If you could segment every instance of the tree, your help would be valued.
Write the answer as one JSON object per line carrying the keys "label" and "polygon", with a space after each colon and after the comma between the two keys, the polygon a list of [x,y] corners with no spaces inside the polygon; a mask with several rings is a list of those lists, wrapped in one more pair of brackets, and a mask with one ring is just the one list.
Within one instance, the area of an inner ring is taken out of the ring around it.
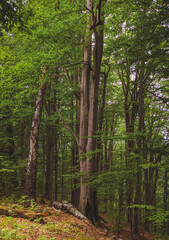
{"label": "tree", "polygon": [[[89,177],[92,174],[97,172],[98,168],[96,160],[96,155],[93,153],[96,149],[96,140],[97,124],[98,102],[98,94],[100,73],[101,61],[102,57],[103,41],[103,26],[102,5],[102,1],[99,1],[98,10],[98,19],[95,14],[94,11],[95,4],[91,0],[87,0],[88,22],[85,35],[84,42],[85,46],[84,55],[84,64],[82,72],[80,95],[80,118],[79,141],[79,153],[82,159],[80,162],[80,173],[87,173]],[[79,207],[82,212],[93,221],[95,220],[98,221],[97,203],[96,196],[96,192],[92,190],[90,185],[84,183],[84,179],[82,176],[81,180],[80,195],[80,203]],[[93,62],[93,68],[91,80],[90,81],[91,63],[91,46],[92,48],[91,37],[92,33],[91,30],[93,30],[94,39]],[[96,26],[97,22],[99,24]]]}
{"label": "tree", "polygon": [[32,127],[30,137],[30,146],[28,164],[27,169],[27,173],[25,187],[25,194],[30,198],[34,198],[36,201],[36,190],[37,166],[38,146],[38,140],[39,130],[41,119],[41,118],[43,103],[44,98],[46,89],[46,85],[43,81],[43,77],[47,69],[44,65],[44,69],[42,71],[41,79],[41,83],[40,88],[38,92],[38,96],[36,100],[35,107],[35,111],[34,116],[32,122]]}
{"label": "tree", "polygon": [[[2,1],[0,10],[2,14],[1,23],[3,35],[1,35],[0,62],[0,127],[0,188],[1,194],[8,194],[12,192],[23,194],[23,186],[26,180],[26,193],[30,198],[41,197],[50,200],[70,200],[93,222],[99,222],[99,213],[101,212],[116,219],[117,228],[120,233],[121,221],[129,221],[132,239],[134,233],[139,234],[140,227],[144,226],[146,230],[160,232],[167,235],[168,217],[168,165],[167,161],[168,151],[168,53],[167,43],[168,23],[168,10],[166,2],[162,0],[156,1],[103,1],[99,0],[75,1],[30,1],[19,1],[9,2]],[[31,151],[27,179],[26,174],[27,156],[30,147]],[[42,75],[42,66],[47,67],[47,71]],[[42,83],[38,84],[40,74]],[[29,146],[29,134],[31,130],[31,137]],[[33,171],[29,171],[32,163]],[[155,228],[153,224],[157,224],[159,228]],[[36,98],[37,105],[33,106]]]}

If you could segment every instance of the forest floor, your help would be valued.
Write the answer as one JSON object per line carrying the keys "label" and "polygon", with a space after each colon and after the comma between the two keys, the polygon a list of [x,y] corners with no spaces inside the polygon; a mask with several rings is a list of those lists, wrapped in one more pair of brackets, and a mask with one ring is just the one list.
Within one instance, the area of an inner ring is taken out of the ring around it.
{"label": "forest floor", "polygon": [[[83,221],[73,216],[65,211],[58,211],[52,207],[43,204],[33,205],[27,208],[21,204],[2,203],[1,201],[0,206],[0,240],[8,239],[8,240],[12,239],[16,240],[21,239],[30,240],[43,240],[47,239],[54,240],[111,240],[115,239],[126,240],[131,240],[130,230],[128,226],[124,226],[123,231],[122,229],[119,236],[114,230],[113,222],[105,225],[104,227],[97,227],[87,220]],[[154,240],[154,237],[148,233],[144,232],[145,233],[140,234],[140,237],[134,236],[133,240]]]}

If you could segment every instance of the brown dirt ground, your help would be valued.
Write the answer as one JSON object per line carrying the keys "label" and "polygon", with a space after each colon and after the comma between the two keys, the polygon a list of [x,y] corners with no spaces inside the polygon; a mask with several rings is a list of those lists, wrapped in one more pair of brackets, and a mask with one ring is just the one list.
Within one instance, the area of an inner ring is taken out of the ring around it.
{"label": "brown dirt ground", "polygon": [[[82,221],[73,216],[66,212],[62,211],[58,212],[51,207],[40,205],[37,211],[32,211],[25,209],[15,209],[11,210],[9,207],[5,207],[0,205],[0,239],[8,239],[8,238],[1,238],[1,232],[5,230],[11,232],[9,239],[13,239],[40,240],[46,239],[55,240],[112,240],[114,235],[118,236],[116,232],[107,231],[107,228],[113,228],[113,223],[106,224],[106,226],[101,228],[95,226],[90,222],[86,220]],[[131,240],[131,237],[129,227],[123,225],[123,229],[120,234],[119,238],[126,240]],[[152,240],[155,238],[148,233],[144,233],[139,236],[141,237],[135,236],[133,240]]]}

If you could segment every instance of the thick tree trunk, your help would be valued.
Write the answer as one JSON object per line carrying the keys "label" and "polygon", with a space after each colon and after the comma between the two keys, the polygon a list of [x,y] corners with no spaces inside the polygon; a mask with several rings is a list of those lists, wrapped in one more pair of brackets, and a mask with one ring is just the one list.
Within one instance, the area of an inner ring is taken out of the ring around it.
{"label": "thick tree trunk", "polygon": [[[80,145],[79,152],[80,155],[87,153],[92,153],[92,155],[85,157],[81,160],[80,165],[80,172],[83,173],[87,172],[88,176],[98,171],[98,168],[96,160],[96,156],[92,152],[96,150],[96,138],[97,124],[98,102],[98,93],[100,72],[100,68],[102,56],[103,40],[103,22],[100,27],[99,25],[97,31],[95,28],[94,13],[92,7],[92,0],[87,0],[87,9],[89,10],[89,14],[92,14],[92,22],[90,16],[88,21],[92,23],[92,27],[88,25],[86,33],[88,45],[85,50],[84,57],[84,62],[88,64],[84,68],[82,74],[81,100],[80,119],[80,135],[79,141]],[[92,190],[89,183],[85,184],[84,185],[83,178],[81,178],[80,199],[80,203],[79,207],[82,213],[86,215],[93,222],[98,220],[97,199],[97,192]],[[90,86],[90,97],[89,94],[89,88],[90,72],[91,52],[91,35],[90,31],[93,27],[95,43],[93,55],[93,72],[91,81]],[[99,14],[101,10],[101,5],[99,5]],[[84,101],[86,96],[86,102]]]}
{"label": "thick tree trunk", "polygon": [[[86,152],[94,152],[96,149],[96,142],[97,126],[98,104],[98,91],[99,89],[100,71],[102,57],[103,45],[103,21],[104,20],[100,19],[98,20],[102,23],[101,24],[96,30],[94,26],[95,44],[95,46],[93,56],[93,73],[91,82],[90,97],[89,101],[90,103],[89,109],[88,128],[88,139],[86,148]],[[95,190],[91,189],[91,197],[92,202],[91,207],[89,204],[89,211],[91,211],[92,215],[91,215],[93,219],[99,222],[100,219],[98,215],[98,207],[97,190]],[[98,168],[97,155],[92,153],[92,156],[89,156],[89,159],[87,159],[87,171],[93,173],[91,174],[96,173],[98,172]],[[99,7],[100,7],[99,11],[101,12],[101,5]]]}
{"label": "thick tree trunk", "polygon": [[34,115],[32,123],[32,127],[30,137],[30,145],[29,156],[28,160],[27,173],[25,187],[25,194],[30,198],[34,198],[36,201],[36,187],[37,169],[37,165],[38,145],[38,139],[40,123],[42,110],[44,97],[46,88],[46,84],[42,83],[41,84],[40,88],[38,92],[38,96],[36,100],[35,109]]}

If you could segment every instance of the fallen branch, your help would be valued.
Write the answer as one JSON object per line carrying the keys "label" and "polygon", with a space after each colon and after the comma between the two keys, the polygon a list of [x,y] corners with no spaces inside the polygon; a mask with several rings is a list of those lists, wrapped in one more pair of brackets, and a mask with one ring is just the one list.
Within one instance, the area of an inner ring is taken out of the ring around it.
{"label": "fallen branch", "polygon": [[81,213],[70,203],[66,201],[62,202],[60,202],[54,201],[52,205],[54,205],[52,206],[58,210],[65,210],[69,212],[71,214],[77,218],[83,221],[85,220],[89,220]]}

